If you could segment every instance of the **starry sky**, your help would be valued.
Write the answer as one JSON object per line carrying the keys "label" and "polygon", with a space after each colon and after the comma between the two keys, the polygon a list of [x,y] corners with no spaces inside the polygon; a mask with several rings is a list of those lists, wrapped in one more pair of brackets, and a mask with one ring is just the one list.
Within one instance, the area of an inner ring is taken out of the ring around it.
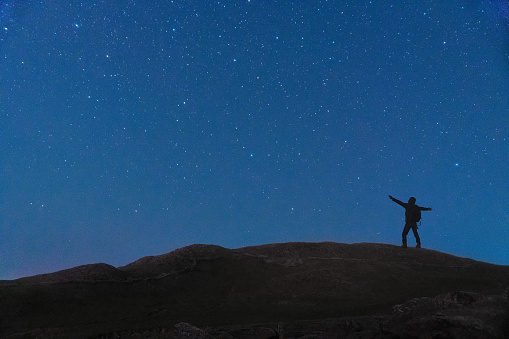
{"label": "starry sky", "polygon": [[[419,230],[423,247],[497,264],[509,265],[509,6],[506,0],[405,1],[277,0],[25,1],[0,1],[0,279],[11,279],[100,262],[120,267],[144,256],[161,254],[195,243],[214,244],[230,248],[289,241],[377,242],[400,245],[405,210],[387,198],[389,194],[404,201],[415,195],[418,205],[434,209],[424,213]],[[410,231],[409,246],[416,244]]]}

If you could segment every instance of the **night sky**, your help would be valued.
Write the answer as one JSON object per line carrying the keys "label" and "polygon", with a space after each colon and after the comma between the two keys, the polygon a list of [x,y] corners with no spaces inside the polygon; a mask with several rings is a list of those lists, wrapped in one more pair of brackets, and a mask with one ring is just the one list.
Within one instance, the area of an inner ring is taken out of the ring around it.
{"label": "night sky", "polygon": [[[493,263],[509,265],[509,4],[504,0],[398,1],[157,0],[143,1],[0,1],[0,279],[10,279],[100,262],[120,267],[144,256],[161,254],[195,243],[214,244],[229,248],[292,241],[376,242],[400,245],[405,209],[389,200],[389,194],[405,202],[414,195],[418,205],[434,209],[424,213],[420,233],[423,247]],[[408,244],[416,245],[410,231]]]}

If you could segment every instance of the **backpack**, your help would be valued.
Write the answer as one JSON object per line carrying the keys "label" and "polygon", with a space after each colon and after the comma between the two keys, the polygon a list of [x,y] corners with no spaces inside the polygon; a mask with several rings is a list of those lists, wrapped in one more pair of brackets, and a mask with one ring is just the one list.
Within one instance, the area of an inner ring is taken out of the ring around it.
{"label": "backpack", "polygon": [[416,223],[420,221],[421,219],[421,212],[420,208],[416,205],[414,205],[411,212],[409,216],[410,222],[414,222]]}

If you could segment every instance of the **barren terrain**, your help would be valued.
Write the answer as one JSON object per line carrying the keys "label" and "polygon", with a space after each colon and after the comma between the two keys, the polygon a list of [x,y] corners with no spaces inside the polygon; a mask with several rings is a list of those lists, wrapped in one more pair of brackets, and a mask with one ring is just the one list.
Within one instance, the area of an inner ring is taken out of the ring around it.
{"label": "barren terrain", "polygon": [[477,321],[483,337],[503,337],[508,316],[505,291],[509,285],[509,267],[489,264],[426,249],[402,248],[393,245],[369,243],[347,244],[325,242],[321,243],[293,243],[273,244],[235,249],[228,249],[212,245],[193,245],[158,256],[145,257],[125,266],[116,268],[106,264],[91,264],[53,273],[0,282],[0,333],[2,337],[152,337],[169,338],[182,336],[219,338],[278,337],[297,337],[307,335],[342,338],[363,333],[368,337],[385,334],[396,338],[411,334],[413,330],[424,335],[426,326],[441,327],[432,322],[440,315],[447,328],[468,328]]}

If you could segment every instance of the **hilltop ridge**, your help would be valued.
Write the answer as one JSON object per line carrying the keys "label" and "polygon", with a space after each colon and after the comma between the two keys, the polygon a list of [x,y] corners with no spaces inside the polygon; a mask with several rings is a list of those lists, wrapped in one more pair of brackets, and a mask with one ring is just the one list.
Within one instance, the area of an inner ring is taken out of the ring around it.
{"label": "hilltop ridge", "polygon": [[251,246],[234,249],[228,249],[217,245],[195,244],[183,247],[167,253],[159,255],[146,256],[124,266],[116,267],[103,263],[89,264],[50,273],[42,274],[11,280],[11,282],[27,283],[83,281],[124,280],[130,278],[147,278],[154,277],[164,274],[180,273],[192,269],[199,260],[212,260],[222,258],[235,258],[239,259],[246,256],[261,258],[268,263],[282,264],[284,266],[294,266],[307,260],[318,259],[351,260],[408,264],[431,266],[435,265],[440,266],[467,267],[473,265],[491,265],[505,267],[501,265],[492,264],[456,256],[435,250],[410,248],[402,249],[398,246],[379,243],[356,243],[352,244],[329,242],[312,243],[308,242],[288,242]]}
{"label": "hilltop ridge", "polygon": [[509,285],[509,267],[485,263],[428,249],[402,248],[392,245],[373,243],[346,244],[329,242],[313,243],[295,242],[228,249],[214,245],[192,245],[161,255],[143,257],[125,266],[115,267],[105,264],[82,265],[71,269],[4,282],[0,287],[0,301],[4,306],[0,311],[0,333],[52,333],[62,337],[78,333],[85,336],[136,329],[167,327],[183,321],[202,327],[229,326],[254,323],[307,321],[343,317],[369,317],[390,312],[393,306],[418,298],[433,298],[456,291],[468,291],[471,300],[483,299],[476,296],[495,295],[502,296]]}

